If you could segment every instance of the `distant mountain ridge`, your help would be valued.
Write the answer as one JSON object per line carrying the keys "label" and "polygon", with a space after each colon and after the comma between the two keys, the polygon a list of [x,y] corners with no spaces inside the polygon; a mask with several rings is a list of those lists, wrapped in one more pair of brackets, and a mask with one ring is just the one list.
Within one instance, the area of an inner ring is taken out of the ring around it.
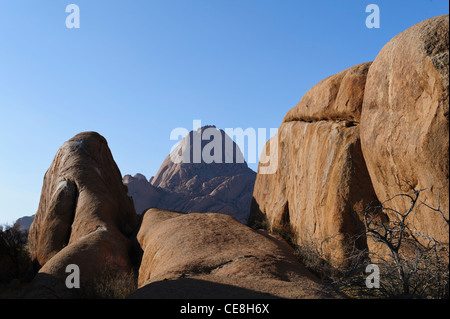
{"label": "distant mountain ridge", "polygon": [[[188,213],[199,212],[197,213],[215,212],[232,216],[246,224],[250,208],[256,173],[248,167],[239,148],[223,130],[219,130],[212,126],[205,126],[195,131],[191,131],[188,135],[181,140],[179,146],[166,157],[156,175],[148,180],[144,175],[138,173],[134,176],[126,175],[122,181],[128,188],[128,195],[133,198],[136,211],[139,215],[149,208],[156,208],[172,210]],[[201,135],[208,129],[216,137],[221,136],[220,144],[216,144],[216,147],[221,147],[220,162],[207,163],[201,155],[196,158],[195,152],[204,152],[205,148],[212,140],[202,140]],[[187,162],[174,163],[173,159],[180,154]],[[195,139],[200,142],[201,149],[195,149]]]}
{"label": "distant mountain ridge", "polygon": [[19,226],[19,229],[24,230],[28,230],[30,227],[34,219],[34,215],[30,216],[25,216],[20,218],[16,220],[15,225]]}

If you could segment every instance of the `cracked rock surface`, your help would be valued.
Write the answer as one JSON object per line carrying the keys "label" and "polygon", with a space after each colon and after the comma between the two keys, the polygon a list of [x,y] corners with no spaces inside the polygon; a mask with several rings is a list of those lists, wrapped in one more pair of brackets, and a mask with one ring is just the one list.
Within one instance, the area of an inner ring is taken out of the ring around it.
{"label": "cracked rock surface", "polygon": [[371,63],[362,63],[325,79],[309,90],[297,105],[287,113],[277,134],[267,143],[262,155],[269,154],[269,164],[276,168],[273,174],[264,174],[260,171],[266,166],[260,160],[254,191],[249,223],[253,225],[264,224],[272,230],[284,233],[292,233],[297,244],[301,246],[307,246],[320,252],[325,259],[337,268],[345,260],[349,251],[347,244],[353,245],[360,250],[367,248],[366,238],[354,239],[365,230],[359,212],[377,199],[362,155],[359,133],[359,124],[367,74]]}

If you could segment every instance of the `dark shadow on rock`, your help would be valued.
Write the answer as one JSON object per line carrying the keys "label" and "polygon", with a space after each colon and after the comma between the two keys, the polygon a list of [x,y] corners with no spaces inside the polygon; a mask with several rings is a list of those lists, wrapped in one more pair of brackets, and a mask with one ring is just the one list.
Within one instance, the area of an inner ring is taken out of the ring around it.
{"label": "dark shadow on rock", "polygon": [[151,283],[139,289],[126,298],[128,299],[283,299],[277,296],[231,285],[190,278],[181,278],[173,280],[165,280]]}
{"label": "dark shadow on rock", "polygon": [[24,299],[76,299],[85,298],[85,292],[81,289],[74,288],[70,289],[66,287],[65,282],[65,278],[58,278],[54,276],[48,274],[42,273],[38,273],[30,284],[19,296],[19,298]]}
{"label": "dark shadow on rock", "polygon": [[250,210],[250,211],[247,223],[248,226],[254,229],[262,229],[267,230],[270,226],[266,216],[260,209],[259,205],[257,201],[253,196],[252,198]]}
{"label": "dark shadow on rock", "polygon": [[143,254],[143,250],[137,239],[137,235],[141,226],[143,217],[143,213],[142,215],[137,215],[137,226],[128,238],[130,242],[130,246],[129,257],[133,270],[138,274],[139,270],[141,263]]}

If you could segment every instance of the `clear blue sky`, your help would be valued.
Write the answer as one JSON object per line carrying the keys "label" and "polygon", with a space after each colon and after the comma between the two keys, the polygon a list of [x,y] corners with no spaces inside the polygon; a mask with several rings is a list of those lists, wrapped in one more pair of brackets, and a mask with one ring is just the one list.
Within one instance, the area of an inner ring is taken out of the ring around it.
{"label": "clear blue sky", "polygon": [[[154,175],[174,144],[169,138],[171,130],[177,127],[192,128],[192,121],[198,119],[204,124],[213,124],[220,128],[278,128],[287,111],[294,107],[308,89],[324,78],[356,64],[373,60],[384,44],[397,34],[422,20],[450,12],[446,0],[373,0],[369,1],[359,0],[157,0],[0,0],[0,224],[9,223],[22,216],[34,214],[37,208],[44,175],[59,147],[78,132],[93,130],[105,136],[122,174],[143,173],[148,178]],[[67,29],[65,7],[71,3],[78,4],[81,15],[81,29]],[[380,9],[381,29],[366,29],[366,5],[376,3]]]}

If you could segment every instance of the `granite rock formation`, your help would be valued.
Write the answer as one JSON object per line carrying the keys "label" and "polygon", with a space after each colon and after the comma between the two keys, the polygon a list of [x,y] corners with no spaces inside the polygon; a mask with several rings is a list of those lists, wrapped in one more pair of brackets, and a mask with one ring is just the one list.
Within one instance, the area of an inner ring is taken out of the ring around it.
{"label": "granite rock formation", "polygon": [[313,298],[324,297],[322,287],[314,276],[310,273],[298,262],[291,247],[285,241],[272,237],[266,233],[253,230],[231,217],[222,214],[208,213],[201,214],[195,213],[187,214],[157,209],[150,209],[144,215],[142,224],[137,237],[144,252],[139,271],[139,288],[130,298],[275,298]]}
{"label": "granite rock formation", "polygon": [[[67,277],[66,266],[72,264],[79,265],[83,281],[89,281],[97,277],[106,269],[125,273],[131,271],[130,253],[132,244],[128,238],[138,226],[138,217],[135,212],[132,200],[128,197],[126,188],[122,183],[121,173],[115,163],[106,141],[102,136],[94,132],[85,132],[77,135],[65,143],[58,151],[45,176],[38,210],[29,232],[29,248],[32,260],[41,268],[25,296],[52,297],[60,297],[58,287],[65,293],[69,292],[63,280]],[[44,291],[53,291],[50,295],[35,295]]]}
{"label": "granite rock formation", "polygon": [[[401,212],[407,211],[411,202],[405,197],[393,197],[401,193],[411,193],[411,186],[418,190],[423,190],[418,199],[434,208],[439,207],[448,220],[449,200],[449,16],[445,15],[426,20],[399,34],[383,47],[370,68],[368,75],[361,120],[361,143],[365,161],[378,199],[382,202],[393,199],[386,205]],[[441,242],[448,242],[449,238],[448,224],[444,223],[440,214],[421,204],[410,221],[411,226],[426,236],[430,236]]]}
{"label": "granite rock formation", "polygon": [[[142,174],[137,174],[133,177],[127,174],[122,181],[128,188],[128,195],[133,198],[137,213],[141,213],[149,208],[159,208],[188,213],[194,212],[199,213],[214,212],[233,216],[243,223],[247,222],[252,196],[256,173],[248,167],[238,146],[227,136],[223,130],[219,130],[212,126],[204,126],[196,131],[192,131],[180,141],[179,146],[165,159],[156,175],[148,181]],[[205,156],[206,149],[217,156],[211,164]],[[182,162],[173,161],[178,154],[183,158]],[[213,141],[217,140],[216,148],[208,149]],[[204,139],[206,134],[213,136],[213,138]],[[196,141],[199,142],[196,150]],[[197,154],[203,154],[196,158]]]}
{"label": "granite rock formation", "polygon": [[[277,152],[270,155],[277,156],[278,168],[274,174],[257,174],[249,224],[266,221],[270,229],[284,233],[291,233],[296,244],[312,246],[320,252],[323,258],[338,266],[347,256],[349,246],[364,230],[362,219],[358,212],[376,199],[361,151],[359,135],[359,124],[367,72],[372,63],[364,63],[343,71],[320,82],[305,94],[297,106],[288,112],[276,136]],[[367,247],[363,237],[356,240],[356,248],[363,249]]]}
{"label": "granite rock formation", "polygon": [[[362,209],[382,203],[388,208],[405,213],[411,204],[409,197],[398,194],[412,194],[412,188],[422,191],[419,203],[408,223],[416,233],[448,245],[449,129],[449,19],[447,15],[426,20],[397,35],[381,50],[373,63],[360,64],[325,79],[308,91],[296,107],[287,113],[276,136],[267,145],[262,155],[278,168],[273,174],[263,174],[267,164],[260,162],[256,179],[249,223],[254,226],[262,226],[292,236],[295,244],[311,247],[333,265],[338,266],[345,259],[350,247],[360,250],[367,247],[374,252],[378,249],[362,235],[365,231],[362,215]],[[391,217],[385,212],[376,217],[387,223]]]}

